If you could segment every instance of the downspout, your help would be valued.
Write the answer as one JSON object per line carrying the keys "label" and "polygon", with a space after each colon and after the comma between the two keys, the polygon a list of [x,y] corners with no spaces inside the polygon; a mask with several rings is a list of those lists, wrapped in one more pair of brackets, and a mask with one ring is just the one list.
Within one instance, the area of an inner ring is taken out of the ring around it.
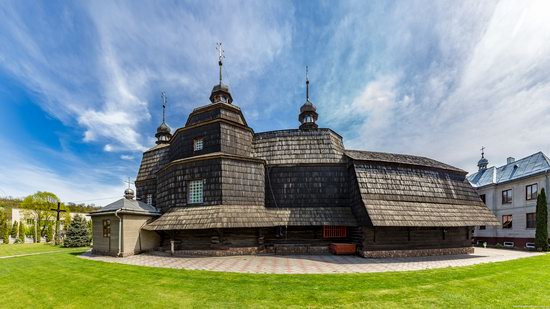
{"label": "downspout", "polygon": [[119,219],[119,223],[118,240],[118,250],[117,257],[120,257],[121,255],[122,234],[122,218],[118,216],[118,212],[122,210],[123,209],[119,209],[114,212],[115,216]]}

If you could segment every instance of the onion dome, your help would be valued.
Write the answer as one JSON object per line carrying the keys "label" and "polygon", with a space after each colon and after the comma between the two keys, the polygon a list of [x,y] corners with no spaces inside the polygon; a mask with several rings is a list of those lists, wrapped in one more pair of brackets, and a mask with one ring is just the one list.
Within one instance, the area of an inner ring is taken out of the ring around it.
{"label": "onion dome", "polygon": [[233,100],[230,91],[229,86],[225,84],[220,80],[220,83],[214,86],[211,93],[210,97],[210,101],[213,103],[226,103],[231,104]]}
{"label": "onion dome", "polygon": [[306,66],[306,102],[302,105],[300,109],[299,120],[301,124],[299,128],[302,130],[311,130],[319,128],[316,123],[318,116],[315,105],[310,101],[309,96],[309,81],[307,73],[308,68]]}
{"label": "onion dome", "polygon": [[125,198],[130,200],[134,199],[135,195],[133,190],[131,188],[127,188],[124,192],[124,196]]}
{"label": "onion dome", "polygon": [[155,136],[157,139],[156,144],[164,144],[168,143],[172,136],[170,127],[164,122],[157,128],[157,130]]}

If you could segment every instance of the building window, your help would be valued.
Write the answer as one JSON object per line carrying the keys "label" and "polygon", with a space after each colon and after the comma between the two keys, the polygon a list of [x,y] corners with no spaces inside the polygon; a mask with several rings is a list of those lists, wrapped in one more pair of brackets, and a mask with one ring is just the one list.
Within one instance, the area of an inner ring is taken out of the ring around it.
{"label": "building window", "polygon": [[528,229],[532,229],[536,228],[536,213],[527,213],[526,216],[526,228]]}
{"label": "building window", "polygon": [[538,190],[538,186],[537,184],[534,184],[526,186],[526,200],[530,200],[537,199]]}
{"label": "building window", "polygon": [[195,138],[193,141],[193,147],[194,151],[199,151],[203,149],[203,138]]}
{"label": "building window", "polygon": [[486,226],[484,224],[483,226],[479,226],[479,230],[486,230]]}
{"label": "building window", "polygon": [[502,228],[505,229],[512,229],[512,215],[503,215],[502,218]]}
{"label": "building window", "polygon": [[512,189],[510,189],[502,191],[502,204],[505,204],[512,203]]}
{"label": "building window", "polygon": [[486,196],[487,195],[483,194],[481,195],[480,196],[480,197],[483,203],[486,204]]}
{"label": "building window", "polygon": [[194,204],[203,203],[203,189],[204,181],[202,180],[195,180],[193,181],[189,181],[188,184],[188,204]]}
{"label": "building window", "polygon": [[314,122],[313,119],[314,118],[310,115],[306,115],[305,118],[304,117],[306,123],[310,123]]}
{"label": "building window", "polygon": [[111,223],[109,219],[105,220],[103,220],[103,237],[107,238],[111,236]]}
{"label": "building window", "polygon": [[27,225],[34,225],[34,219],[27,219],[26,221]]}
{"label": "building window", "polygon": [[323,226],[323,238],[342,238],[347,236],[347,228],[344,226]]}
{"label": "building window", "polygon": [[146,202],[148,205],[152,205],[152,194],[147,194],[146,201]]}

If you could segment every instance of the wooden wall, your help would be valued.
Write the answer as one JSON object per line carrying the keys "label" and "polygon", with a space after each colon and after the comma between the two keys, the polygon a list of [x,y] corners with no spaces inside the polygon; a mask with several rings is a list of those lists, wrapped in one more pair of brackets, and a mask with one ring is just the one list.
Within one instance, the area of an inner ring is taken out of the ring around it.
{"label": "wooden wall", "polygon": [[247,161],[243,161],[236,159],[224,159],[222,161],[222,200],[223,204],[232,205],[264,205],[265,196],[264,171],[264,166],[262,163]]}
{"label": "wooden wall", "polygon": [[471,227],[428,228],[385,227],[379,227],[373,228],[364,228],[364,246],[365,250],[396,250],[421,249],[444,248],[467,247],[472,245]]}
{"label": "wooden wall", "polygon": [[[205,125],[184,130],[177,131],[171,141],[169,159],[172,161],[179,159],[187,158],[193,156],[221,151],[221,145],[220,141],[221,137],[220,128],[220,123],[210,123]],[[197,138],[202,136],[203,140],[203,149],[199,151],[194,151],[193,146],[193,139]]]}

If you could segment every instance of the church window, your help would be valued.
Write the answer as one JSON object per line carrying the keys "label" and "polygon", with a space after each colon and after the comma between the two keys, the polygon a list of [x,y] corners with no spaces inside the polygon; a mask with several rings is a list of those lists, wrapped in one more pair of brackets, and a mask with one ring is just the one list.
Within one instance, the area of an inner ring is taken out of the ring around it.
{"label": "church window", "polygon": [[195,138],[193,141],[193,147],[194,151],[199,151],[203,149],[203,138]]}
{"label": "church window", "polygon": [[103,237],[107,238],[111,236],[111,223],[109,219],[105,220],[103,220]]}
{"label": "church window", "polygon": [[309,123],[313,122],[313,117],[310,115],[306,115],[305,118],[305,122]]}
{"label": "church window", "polygon": [[146,203],[149,205],[152,205],[152,194],[148,194],[146,199]]}
{"label": "church window", "polygon": [[204,181],[202,180],[196,180],[188,182],[188,204],[192,204],[203,203],[204,196],[203,191]]}

